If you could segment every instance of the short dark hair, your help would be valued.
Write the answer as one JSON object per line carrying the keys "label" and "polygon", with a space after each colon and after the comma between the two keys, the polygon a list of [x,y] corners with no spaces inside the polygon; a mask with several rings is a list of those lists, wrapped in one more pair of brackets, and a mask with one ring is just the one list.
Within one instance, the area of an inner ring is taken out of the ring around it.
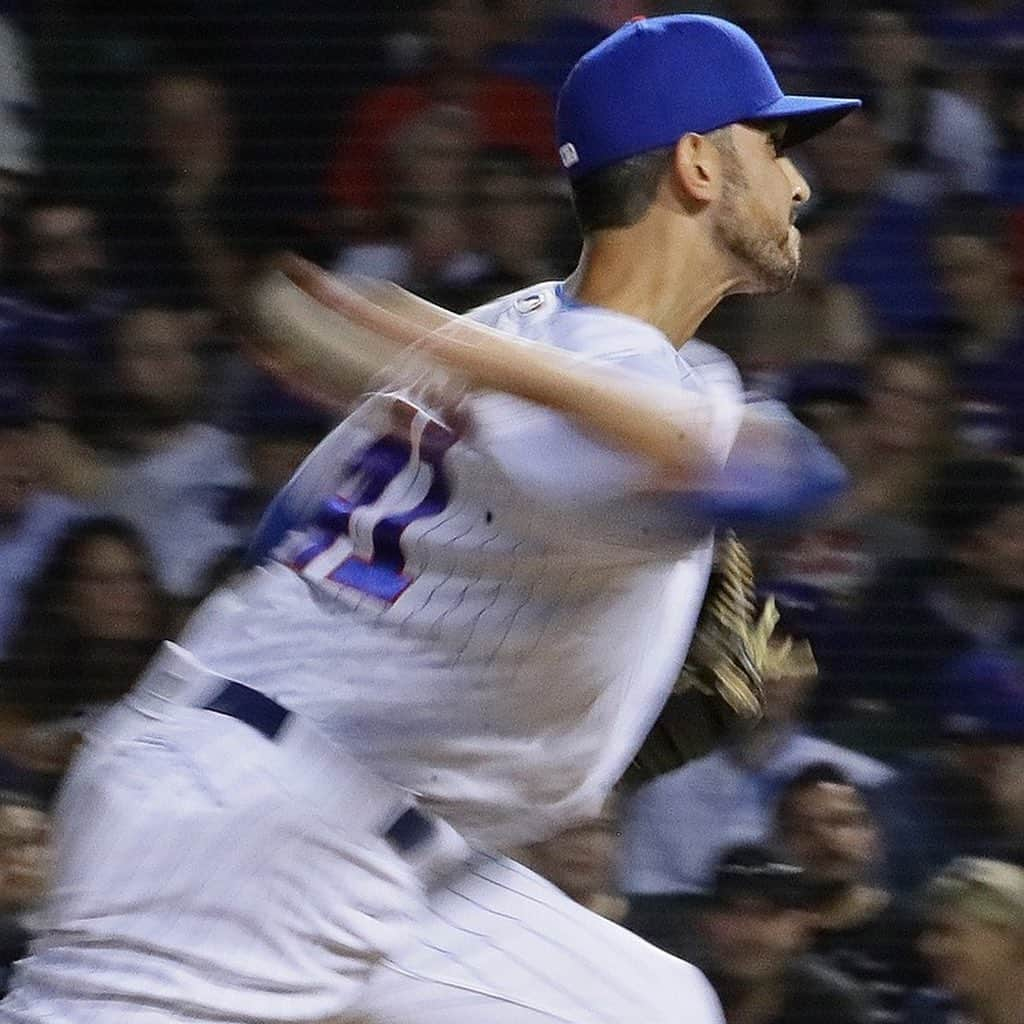
{"label": "short dark hair", "polygon": [[784,828],[788,825],[794,799],[801,793],[820,785],[830,785],[852,788],[860,792],[860,788],[854,783],[846,772],[832,762],[818,761],[805,765],[785,781],[779,791],[775,808],[775,817],[778,827]]}
{"label": "short dark hair", "polygon": [[651,206],[660,184],[672,161],[675,147],[669,146],[638,154],[584,176],[571,184],[573,205],[580,228],[584,235],[598,230],[629,227],[641,220]]}
{"label": "short dark hair", "polygon": [[[675,151],[675,144],[630,157],[571,182],[573,204],[581,231],[584,235],[597,230],[628,227],[640,221],[650,208],[662,180],[671,165]],[[713,141],[736,166],[736,151],[731,132],[732,124],[701,133]]]}
{"label": "short dark hair", "polygon": [[707,896],[707,906],[723,908],[734,902],[749,899],[764,900],[780,909],[805,908],[808,904],[810,892],[804,869],[790,861],[784,854],[760,843],[743,843],[725,848],[719,855],[714,868],[711,888]]}

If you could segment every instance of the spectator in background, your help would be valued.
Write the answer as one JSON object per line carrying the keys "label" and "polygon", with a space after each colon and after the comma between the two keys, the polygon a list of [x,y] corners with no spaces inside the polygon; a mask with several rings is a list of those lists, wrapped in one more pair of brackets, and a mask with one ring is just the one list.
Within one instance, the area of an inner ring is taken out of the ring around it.
{"label": "spectator in background", "polygon": [[167,608],[155,580],[154,567],[140,535],[130,525],[113,518],[85,518],[71,525],[53,550],[27,598],[25,610],[3,670],[0,698],[7,709],[19,711],[32,723],[60,722],[107,707],[128,691],[166,634],[169,626]]}
{"label": "spectator in background", "polygon": [[[854,16],[850,43],[855,65],[879,111],[881,130],[903,170],[903,187],[920,202],[927,203],[949,192],[989,193],[995,183],[995,157],[998,141],[996,129],[984,106],[956,89],[948,55],[940,59],[910,14],[887,7],[871,7]],[[943,68],[942,79],[934,72]]]}
{"label": "spectator in background", "polygon": [[994,63],[1002,63],[1024,53],[1024,6],[1017,0],[948,0],[940,4],[920,4],[923,31],[949,48]]}
{"label": "spectator in background", "polygon": [[434,295],[440,304],[460,312],[535,283],[564,276],[568,269],[558,264],[554,246],[559,196],[551,179],[526,151],[506,148],[485,148],[472,155],[469,161],[465,213],[468,226],[469,247],[484,262],[476,274]]}
{"label": "spectator in background", "polygon": [[869,1024],[867,1001],[850,980],[808,954],[814,919],[811,896],[802,869],[766,847],[751,844],[725,849],[716,864],[711,890],[698,916],[698,930],[704,942],[704,950],[695,954],[695,962],[706,972],[722,1002],[727,1024]]}
{"label": "spectator in background", "polygon": [[394,132],[386,148],[386,191],[379,238],[344,247],[334,265],[335,272],[369,276],[392,281],[426,297],[447,298],[487,271],[487,259],[471,250],[466,187],[468,168],[475,137],[475,125],[471,114],[457,107],[440,105],[428,108],[412,116]]}
{"label": "spectator in background", "polygon": [[899,759],[936,737],[937,715],[934,687],[954,658],[978,644],[1019,644],[1024,626],[1021,597],[1024,592],[1024,479],[1011,462],[992,458],[960,457],[942,463],[928,487],[925,519],[936,555],[926,560],[899,560],[887,566],[864,596],[842,655],[831,664],[831,721],[823,726],[829,735],[882,758]]}
{"label": "spectator in background", "polygon": [[885,339],[868,358],[860,456],[853,468],[855,483],[842,504],[841,521],[865,534],[866,545],[876,565],[893,557],[924,554],[929,546],[920,521],[927,487],[939,464],[952,451],[951,408],[952,386],[950,365],[931,334]]}
{"label": "spectator in background", "polygon": [[887,880],[888,867],[885,837],[864,793],[836,765],[823,762],[806,766],[787,781],[779,795],[775,813],[775,840],[788,857],[803,868],[815,893],[815,921],[810,950],[837,971],[857,982],[871,1002],[870,1020],[876,1024],[894,1024],[903,1020],[908,996],[922,982],[914,948],[916,925],[911,908],[894,892]]}
{"label": "spectator in background", "polygon": [[[488,66],[497,73],[524,80],[537,86],[554,98],[577,60],[632,17],[647,13],[647,5],[636,0],[514,0],[495,5],[497,42],[489,51]],[[747,24],[747,30],[753,33],[754,29]]]}
{"label": "spectator in background", "polygon": [[380,235],[387,197],[387,155],[396,132],[427,108],[450,105],[469,115],[471,140],[484,145],[514,146],[527,150],[541,164],[554,165],[553,102],[548,95],[528,83],[494,73],[486,67],[486,54],[495,37],[494,13],[489,0],[432,0],[426,13],[427,61],[423,70],[369,92],[353,107],[347,128],[342,133],[328,179],[328,194],[336,209],[343,236],[351,242]]}
{"label": "spectator in background", "polygon": [[575,900],[594,912],[613,921],[622,921],[627,911],[626,902],[616,890],[614,872],[620,838],[617,797],[613,794],[607,801],[597,817],[566,829],[544,842],[508,852],[514,859],[546,878]]}
{"label": "spectator in background", "polygon": [[26,589],[41,569],[57,539],[72,520],[83,513],[82,507],[69,499],[45,491],[41,486],[41,464],[34,416],[27,402],[15,392],[11,393],[0,383],[6,393],[0,393],[0,662],[6,654],[11,636],[20,618],[23,598]]}
{"label": "spectator in background", "polygon": [[[816,363],[794,368],[789,401],[803,420],[832,440],[852,479],[852,486],[823,522],[814,524],[783,543],[775,542],[762,568],[761,581],[768,588],[813,587],[819,598],[845,613],[858,607],[865,590],[875,582],[882,567],[897,557],[926,557],[931,546],[920,516],[926,488],[938,462],[950,451],[950,372],[945,360],[927,338],[886,340],[869,358],[865,376],[850,364]],[[832,651],[816,643],[815,648],[827,678]]]}
{"label": "spectator in background", "polygon": [[926,209],[901,192],[891,143],[884,137],[882,115],[871,101],[838,124],[826,145],[809,140],[802,153],[813,190],[811,202],[799,223],[806,240],[804,257],[814,269],[816,278],[852,291],[865,311],[871,331],[884,335],[897,334],[935,322],[941,312],[939,297],[929,276]]}
{"label": "spectator in background", "polygon": [[964,445],[982,451],[1010,454],[1024,454],[1024,307],[1013,283],[1005,215],[1001,209],[979,197],[952,196],[935,212],[931,234],[931,252],[937,281],[947,308],[946,343],[952,356],[958,403],[958,432]]}
{"label": "spectator in background", "polygon": [[15,220],[10,287],[0,294],[0,369],[36,393],[40,408],[48,415],[62,415],[74,377],[94,375],[102,361],[102,337],[124,302],[124,295],[110,287],[106,249],[100,216],[94,207],[56,187],[28,194],[19,205]]}
{"label": "spectator in background", "polygon": [[918,755],[907,769],[916,805],[923,810],[927,825],[922,831],[919,853],[921,860],[937,869],[955,856],[966,855],[993,858],[1024,866],[1024,664],[1019,656],[1005,650],[979,647],[957,658],[936,682],[939,725],[935,745]]}
{"label": "spectator in background", "polygon": [[[276,382],[261,373],[252,376],[243,389],[243,398],[235,414],[228,422],[228,430],[242,441],[249,478],[248,486],[241,496],[237,519],[240,532],[240,544],[236,549],[226,552],[220,565],[215,565],[214,574],[203,589],[212,591],[215,578],[221,579],[242,564],[245,551],[273,498],[288,481],[301,462],[323,438],[336,420],[336,416],[284,391]],[[277,536],[268,543],[276,543]]]}
{"label": "spectator in background", "polygon": [[860,460],[862,450],[861,427],[866,402],[864,372],[858,364],[841,361],[811,359],[795,364],[787,374],[783,385],[782,398],[794,414],[820,437],[847,468]]}
{"label": "spectator in background", "polygon": [[993,199],[1019,214],[1024,212],[1024,69],[1018,61],[1000,69],[995,76],[993,113],[997,120],[1000,133],[1000,146],[997,158],[997,176]]}
{"label": "spectator in background", "polygon": [[137,533],[119,520],[89,517],[72,524],[60,540],[30,592],[7,659],[0,668],[0,788],[44,807],[52,802],[68,762],[78,744],[84,724],[127,691],[168,632],[168,608],[156,586],[149,557]]}
{"label": "spectator in background", "polygon": [[954,861],[932,879],[924,893],[925,926],[919,945],[930,965],[939,989],[922,998],[907,1024],[1017,1024],[1024,1019],[1024,988],[1021,984],[1020,967],[1024,960],[1024,869],[988,859],[965,858]]}
{"label": "spectator in background", "polygon": [[859,460],[868,463],[895,461],[897,466],[892,488],[875,482],[869,489],[873,494],[858,499],[865,508],[875,507],[878,501],[886,501],[891,514],[910,518],[918,513],[927,481],[934,472],[936,459],[948,454],[952,446],[950,416],[952,373],[939,336],[929,331],[882,338],[865,360],[864,405]]}
{"label": "spectator in background", "polygon": [[864,788],[882,786],[895,780],[895,773],[881,762],[806,734],[800,726],[800,715],[815,680],[815,664],[808,650],[803,663],[786,676],[769,667],[765,673],[767,705],[764,717],[753,728],[708,755],[643,786],[628,800],[624,809],[624,843],[620,887],[645,912],[663,901],[671,907],[673,894],[699,892],[707,886],[715,860],[724,848],[738,842],[761,841],[771,833],[774,802],[785,780],[805,765],[826,760],[841,766]]}
{"label": "spectator in background", "polygon": [[784,87],[796,92],[804,92],[844,67],[847,62],[842,31],[842,20],[825,5],[814,5],[798,0],[728,0],[725,16],[740,24],[758,40]]}
{"label": "spectator in background", "polygon": [[125,519],[138,529],[152,552],[161,587],[186,607],[203,594],[203,583],[211,565],[242,542],[237,517],[249,480],[239,439],[205,421],[202,403],[202,365],[197,349],[205,319],[194,312],[144,302],[127,311],[114,326],[111,336],[112,375],[98,433],[81,436],[51,424],[47,437],[50,472],[64,489],[89,499],[98,510]]}
{"label": "spectator in background", "polygon": [[160,584],[170,595],[188,603],[203,595],[202,582],[210,565],[240,542],[239,506],[250,480],[240,442],[235,436],[206,422],[202,398],[202,363],[197,349],[204,321],[191,311],[142,305],[121,319],[113,336],[115,398],[123,403],[106,450],[112,477],[100,503],[105,510],[136,525],[152,551]]}
{"label": "spectator in background", "polygon": [[773,539],[761,555],[760,578],[763,589],[783,593],[805,605],[802,626],[814,647],[822,677],[804,713],[815,731],[842,744],[858,746],[866,738],[855,728],[849,730],[851,704],[865,697],[858,673],[867,639],[860,625],[895,561],[922,563],[934,555],[938,545],[925,520],[926,495],[934,473],[952,448],[952,412],[950,370],[931,335],[888,340],[870,357],[866,377],[849,364],[813,364],[795,369],[790,400],[799,415],[832,442],[852,477],[851,489],[826,517],[791,536]]}
{"label": "spectator in background", "polygon": [[994,113],[998,120],[1001,134],[1001,145],[998,157],[997,181],[994,198],[1007,211],[1011,266],[1014,285],[1019,296],[1024,292],[1024,67],[1017,61],[998,71],[995,86]]}
{"label": "spectator in background", "polygon": [[121,274],[133,291],[159,297],[165,304],[231,310],[245,271],[237,236],[240,197],[235,171],[236,119],[226,86],[206,70],[172,67],[155,70],[145,84],[142,163],[125,196],[111,212],[112,234]]}
{"label": "spectator in background", "polygon": [[0,202],[22,190],[27,180],[39,172],[36,134],[38,118],[38,102],[27,41],[17,20],[5,10],[0,16]]}
{"label": "spectator in background", "polygon": [[46,891],[51,873],[51,854],[49,844],[49,819],[47,813],[35,802],[18,793],[1,792],[0,797],[0,992],[6,993],[11,966],[27,952],[29,933],[23,922],[24,912],[32,910]]}

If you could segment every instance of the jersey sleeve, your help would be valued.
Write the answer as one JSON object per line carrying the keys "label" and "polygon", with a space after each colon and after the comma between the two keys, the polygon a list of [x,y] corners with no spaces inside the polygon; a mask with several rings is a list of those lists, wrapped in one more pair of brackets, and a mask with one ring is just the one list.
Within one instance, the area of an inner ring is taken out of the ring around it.
{"label": "jersey sleeve", "polygon": [[[619,330],[584,322],[582,330],[561,331],[560,346],[589,362],[643,380],[680,383],[680,400],[699,406],[699,442],[711,456],[707,479],[685,490],[670,486],[648,461],[605,444],[553,410],[508,395],[484,392],[469,399],[468,431],[460,433],[450,455],[442,456],[464,496],[481,486],[480,497],[487,502],[496,489],[522,512],[521,527],[562,544],[572,542],[610,544],[634,550],[671,550],[705,536],[714,524],[733,524],[753,528],[788,523],[823,504],[837,490],[844,474],[835,459],[780,405],[751,402],[744,398],[735,366],[719,351],[695,342],[688,361],[680,362],[662,335],[645,325]],[[334,490],[365,448],[389,430],[388,393],[370,397],[313,451],[268,509],[249,549],[250,565],[267,557],[289,532],[310,520],[323,498]],[[480,475],[479,459],[489,468]]]}
{"label": "jersey sleeve", "polygon": [[[749,530],[785,526],[826,505],[843,489],[846,473],[832,454],[779,403],[753,400],[743,394],[734,366],[721,352],[717,360],[709,358],[710,346],[700,346],[700,360],[683,379],[682,401],[693,401],[700,408],[700,442],[711,455],[711,469],[700,485],[681,490],[660,479],[652,466],[643,459],[610,447],[555,412],[508,396],[487,395],[474,402],[475,432],[474,440],[500,467],[510,486],[557,512],[572,513],[575,521],[601,534],[603,539],[644,546],[707,530],[710,525],[732,525]],[[624,349],[602,353],[596,362],[662,383],[681,372],[672,357],[657,351]]]}

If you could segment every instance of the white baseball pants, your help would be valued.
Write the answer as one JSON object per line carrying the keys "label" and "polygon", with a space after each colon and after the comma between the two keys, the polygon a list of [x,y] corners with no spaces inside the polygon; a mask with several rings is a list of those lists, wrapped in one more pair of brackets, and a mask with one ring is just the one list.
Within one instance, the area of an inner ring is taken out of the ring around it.
{"label": "white baseball pants", "polygon": [[397,810],[394,793],[300,719],[291,722],[272,740],[246,723],[202,707],[206,697],[224,682],[172,645],[153,665],[130,698],[103,721],[70,772],[56,812],[57,873],[52,898],[39,914],[33,951],[15,970],[11,992],[0,1005],[0,1024],[313,1024],[533,1024],[544,1021],[580,1024],[720,1024],[718,1003],[701,973],[578,905],[539,876],[506,859],[470,854],[452,830],[438,821],[430,838],[405,851],[383,837]]}

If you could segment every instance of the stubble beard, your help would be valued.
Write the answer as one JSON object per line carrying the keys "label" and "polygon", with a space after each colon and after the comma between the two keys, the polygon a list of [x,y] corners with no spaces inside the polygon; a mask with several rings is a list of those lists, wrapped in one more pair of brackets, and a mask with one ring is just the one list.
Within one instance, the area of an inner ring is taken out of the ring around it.
{"label": "stubble beard", "polygon": [[741,169],[736,165],[727,168],[720,212],[715,225],[717,240],[741,267],[752,284],[751,291],[773,294],[787,290],[795,281],[799,268],[799,233],[787,227],[785,238],[779,238],[779,229],[761,204],[744,200],[750,193]]}

